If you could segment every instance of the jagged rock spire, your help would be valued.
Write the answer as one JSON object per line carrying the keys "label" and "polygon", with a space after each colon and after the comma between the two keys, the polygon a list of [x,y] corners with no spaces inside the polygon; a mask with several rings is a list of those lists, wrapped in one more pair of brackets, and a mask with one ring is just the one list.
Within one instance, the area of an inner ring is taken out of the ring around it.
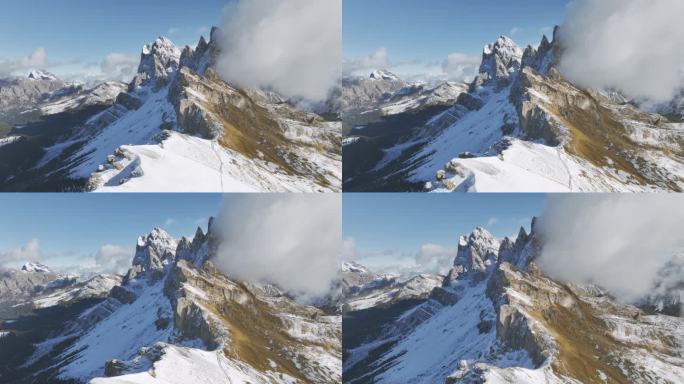
{"label": "jagged rock spire", "polygon": [[137,242],[135,255],[133,259],[132,266],[129,270],[125,279],[126,282],[134,278],[141,273],[149,271],[162,270],[165,264],[174,260],[176,251],[179,242],[161,228],[155,228],[148,235],[139,237]]}
{"label": "jagged rock spire", "polygon": [[511,75],[520,69],[523,55],[523,50],[511,39],[505,36],[500,36],[494,43],[486,45],[483,50],[482,58],[482,62],[480,66],[478,78],[476,80],[476,85],[482,85],[491,80],[507,80]]}
{"label": "jagged rock spire", "polygon": [[172,41],[164,37],[158,37],[153,44],[145,45],[142,50],[138,73],[142,73],[147,74],[149,78],[166,78],[168,69],[177,69],[178,67],[181,51],[176,47]]}

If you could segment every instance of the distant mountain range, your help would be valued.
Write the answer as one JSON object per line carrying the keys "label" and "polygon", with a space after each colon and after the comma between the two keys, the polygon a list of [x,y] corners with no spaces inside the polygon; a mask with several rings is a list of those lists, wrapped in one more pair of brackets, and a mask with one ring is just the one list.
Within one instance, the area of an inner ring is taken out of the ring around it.
{"label": "distant mountain range", "polygon": [[377,71],[366,78],[353,77],[343,80],[344,160],[344,189],[351,191],[447,191],[470,192],[507,191],[534,192],[683,191],[684,187],[684,128],[681,98],[655,107],[645,107],[613,90],[594,90],[577,87],[562,76],[557,68],[564,51],[557,38],[557,28],[552,41],[544,37],[538,47],[519,48],[511,39],[503,36],[484,47],[478,76],[469,84],[447,83],[436,86],[408,83],[385,71]]}

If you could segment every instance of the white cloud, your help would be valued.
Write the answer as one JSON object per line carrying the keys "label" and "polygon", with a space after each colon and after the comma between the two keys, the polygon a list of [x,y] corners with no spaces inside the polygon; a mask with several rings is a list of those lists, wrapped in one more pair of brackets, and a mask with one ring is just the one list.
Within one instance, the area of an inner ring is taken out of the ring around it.
{"label": "white cloud", "polygon": [[684,83],[684,51],[681,46],[684,39],[684,24],[680,21],[684,12],[684,1],[678,0],[576,0],[569,5],[565,21],[560,31],[560,39],[565,49],[561,61],[560,70],[568,78],[581,86],[596,88],[616,88],[633,98],[659,102],[670,100]]}
{"label": "white cloud", "polygon": [[95,267],[92,269],[102,272],[121,274],[125,273],[130,268],[135,251],[132,247],[108,244],[102,246],[95,255]]}
{"label": "white cloud", "polygon": [[499,219],[496,217],[490,217],[487,222],[486,226],[489,227],[490,227],[499,222]]}
{"label": "white cloud", "polygon": [[24,245],[20,247],[0,252],[0,270],[3,270],[10,266],[16,265],[17,263],[22,264],[29,261],[39,261],[43,259],[43,255],[40,248],[38,239],[31,239]]}
{"label": "white cloud", "polygon": [[422,245],[415,257],[416,263],[420,268],[421,271],[445,274],[451,269],[455,257],[457,253],[457,249],[453,247],[447,247],[436,244],[429,243]]}
{"label": "white cloud", "polygon": [[341,257],[343,261],[353,261],[358,258],[358,254],[356,248],[355,241],[352,237],[348,237],[343,240],[342,245],[342,253]]}
{"label": "white cloud", "polygon": [[476,76],[481,60],[480,56],[472,56],[457,52],[449,54],[441,63],[417,59],[410,59],[399,61],[391,60],[387,51],[384,47],[380,47],[370,54],[366,56],[352,60],[348,60],[343,63],[343,72],[345,76],[354,75],[366,75],[368,71],[379,69],[387,69],[397,74],[406,81],[422,81],[433,84],[449,81],[469,82]]}
{"label": "white cloud", "polygon": [[288,97],[299,97],[314,101],[324,100],[332,88],[338,85],[340,74],[341,48],[341,0],[286,0],[240,0],[228,5],[225,9],[222,23],[223,35],[221,39],[222,54],[218,62],[219,73],[228,81],[243,87],[254,87],[271,88]]}
{"label": "white cloud", "polygon": [[387,250],[367,252],[362,252],[357,249],[353,238],[346,238],[343,243],[343,260],[360,262],[359,263],[378,273],[390,273],[411,276],[421,273],[426,273],[445,274],[450,270],[453,265],[453,261],[457,253],[457,248],[430,243],[423,244],[417,252],[400,252],[393,250]]}
{"label": "white cloud", "polygon": [[10,268],[16,268],[30,261],[37,261],[43,263],[52,270],[67,273],[78,273],[84,276],[100,273],[112,273],[121,274],[126,272],[130,266],[135,251],[134,248],[110,244],[104,245],[94,254],[82,254],[76,250],[64,251],[42,251],[38,239],[31,239],[24,246],[0,252],[0,271]]}
{"label": "white cloud", "polygon": [[168,29],[168,34],[170,35],[174,35],[180,32],[180,29],[175,27],[172,27]]}
{"label": "white cloud", "polygon": [[600,195],[566,196],[551,196],[539,221],[539,228],[545,244],[538,262],[541,268],[551,275],[565,281],[584,283],[595,283],[607,289],[616,296],[628,301],[634,300],[652,292],[655,277],[665,264],[673,260],[674,256],[684,250],[684,199],[677,195],[657,194],[605,194]]}
{"label": "white cloud", "polygon": [[12,60],[6,60],[0,61],[0,76],[4,76],[17,74],[17,72],[26,71],[34,69],[43,69],[47,68],[48,64],[47,52],[44,48],[40,47],[28,56]]}
{"label": "white cloud", "polygon": [[265,194],[261,195],[243,195],[227,197],[217,221],[217,228],[222,239],[218,254],[214,262],[227,276],[254,282],[271,282],[292,293],[307,296],[320,296],[329,292],[332,282],[338,274],[342,245],[341,234],[341,197],[335,194],[319,195],[295,194]]}
{"label": "white cloud", "polygon": [[345,62],[343,66],[343,70],[346,75],[357,71],[369,71],[379,69],[388,69],[391,65],[388,56],[387,51],[384,47],[380,47],[367,56],[357,59]]}
{"label": "white cloud", "polygon": [[481,58],[477,56],[473,56],[457,52],[449,54],[442,64],[442,69],[449,80],[468,82],[472,80],[477,74],[481,60]]}
{"label": "white cloud", "polygon": [[516,27],[512,27],[510,31],[510,35],[513,36],[517,34],[522,31],[522,28],[515,26]]}
{"label": "white cloud", "polygon": [[136,75],[139,62],[139,57],[120,53],[109,53],[103,60],[100,65],[101,77],[106,80],[129,81]]}
{"label": "white cloud", "polygon": [[165,226],[170,226],[175,224],[176,222],[176,220],[172,218],[167,218],[165,221]]}

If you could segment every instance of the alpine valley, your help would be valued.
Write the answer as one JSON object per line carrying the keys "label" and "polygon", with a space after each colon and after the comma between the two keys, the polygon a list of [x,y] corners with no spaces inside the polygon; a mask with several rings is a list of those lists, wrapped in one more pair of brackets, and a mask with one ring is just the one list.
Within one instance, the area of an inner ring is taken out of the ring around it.
{"label": "alpine valley", "polygon": [[215,233],[214,222],[210,220],[207,233],[198,228],[194,238],[175,239],[159,228],[139,238],[131,267],[124,276],[99,275],[84,279],[77,276],[61,275],[38,263],[28,263],[18,270],[9,270],[0,275],[0,383],[141,383],[180,384],[193,383],[339,383],[341,379],[341,318],[337,307],[305,305],[274,286],[232,279],[217,270],[212,262],[221,241]]}
{"label": "alpine valley", "polygon": [[344,189],[350,191],[511,192],[684,191],[684,126],[680,98],[663,105],[646,107],[614,90],[583,89],[566,80],[558,68],[564,51],[557,27],[550,42],[545,36],[537,47],[520,48],[510,38],[503,36],[484,47],[478,75],[468,84],[449,82],[434,85],[406,82],[388,71],[376,70],[368,77],[343,78],[342,102],[343,124]]}
{"label": "alpine valley", "polygon": [[[481,227],[460,238],[452,269],[445,276],[421,275],[405,277],[377,275],[357,263],[345,264],[343,275],[345,302],[343,309],[343,378],[345,383],[623,383],[680,383],[684,377],[684,320],[682,316],[682,284],[662,286],[666,278],[654,284],[653,294],[629,304],[618,300],[600,286],[564,283],[549,277],[535,264],[544,246],[538,220],[534,219],[529,233],[522,227],[517,237],[497,238]],[[659,276],[675,275],[681,271],[683,255],[675,256]]]}
{"label": "alpine valley", "polygon": [[301,110],[296,101],[287,100],[272,91],[237,88],[222,80],[215,69],[221,50],[218,44],[222,31],[214,27],[209,42],[202,37],[196,47],[179,48],[163,36],[143,47],[137,74],[129,84],[107,82],[91,88],[77,84],[67,84],[48,72],[35,70],[25,78],[0,79],[0,190],[9,191],[204,192],[219,191],[242,192],[276,191],[325,192],[341,190],[341,132],[339,118],[330,108],[320,108],[320,114]]}

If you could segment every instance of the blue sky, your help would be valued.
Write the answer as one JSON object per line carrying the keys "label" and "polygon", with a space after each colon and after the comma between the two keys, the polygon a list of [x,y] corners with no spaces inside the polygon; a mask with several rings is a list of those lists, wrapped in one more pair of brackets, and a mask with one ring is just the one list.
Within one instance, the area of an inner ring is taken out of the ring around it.
{"label": "blue sky", "polygon": [[370,54],[384,46],[392,62],[408,62],[420,60],[426,63],[440,63],[451,53],[457,52],[480,57],[484,45],[493,41],[500,35],[508,35],[521,45],[538,44],[543,34],[550,34],[553,26],[562,23],[564,10],[568,0],[519,0],[513,1],[485,0],[344,0],[343,13],[343,57],[347,60],[353,60]]}
{"label": "blue sky", "polygon": [[223,8],[230,0],[179,1],[175,0],[128,0],[106,1],[80,0],[57,1],[45,0],[4,0],[0,19],[0,60],[14,60],[31,55],[38,48],[44,48],[49,61],[53,63],[69,63],[61,67],[49,68],[57,73],[70,71],[90,63],[100,63],[108,54],[117,53],[138,57],[143,46],[161,35],[167,36],[179,45],[196,44],[201,34],[208,36],[208,28],[219,23]]}
{"label": "blue sky", "polygon": [[477,226],[483,226],[498,237],[516,235],[522,225],[529,231],[531,217],[541,214],[546,198],[545,194],[375,194],[345,194],[343,198],[343,238],[352,238],[357,252],[363,261],[363,257],[381,255],[381,260],[374,260],[382,264],[391,264],[395,261],[404,263],[399,259],[412,259],[424,244],[435,244],[448,248],[456,248],[460,234],[468,234]]}
{"label": "blue sky", "polygon": [[155,226],[163,228],[176,237],[193,235],[198,225],[206,229],[208,218],[218,214],[223,198],[222,194],[0,194],[0,234],[0,258],[29,244],[33,239],[37,240],[41,251],[44,255],[58,257],[60,263],[67,264],[73,261],[91,257],[104,245],[109,244],[134,249],[138,236],[149,233]]}

